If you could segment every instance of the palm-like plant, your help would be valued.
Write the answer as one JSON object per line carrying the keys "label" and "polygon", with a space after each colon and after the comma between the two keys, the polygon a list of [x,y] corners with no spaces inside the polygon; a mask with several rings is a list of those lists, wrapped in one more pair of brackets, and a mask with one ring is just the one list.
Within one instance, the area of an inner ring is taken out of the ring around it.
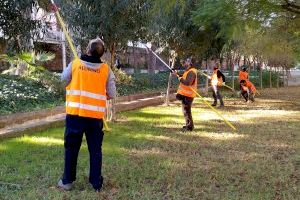
{"label": "palm-like plant", "polygon": [[18,75],[23,76],[29,76],[36,72],[41,71],[45,70],[44,69],[40,64],[47,61],[53,60],[55,57],[55,55],[50,53],[44,52],[35,53],[27,52],[22,52],[14,55],[6,54],[4,54],[0,55],[0,61],[4,61],[9,62],[11,66],[9,70],[4,71],[3,73]]}

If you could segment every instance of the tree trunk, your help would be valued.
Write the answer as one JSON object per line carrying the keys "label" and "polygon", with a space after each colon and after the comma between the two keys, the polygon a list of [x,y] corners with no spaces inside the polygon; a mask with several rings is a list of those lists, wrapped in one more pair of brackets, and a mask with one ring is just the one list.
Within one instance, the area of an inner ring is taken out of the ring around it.
{"label": "tree trunk", "polygon": [[110,45],[110,49],[109,49],[111,54],[110,67],[113,68],[114,67],[115,55],[115,43],[114,42]]}
{"label": "tree trunk", "polygon": [[276,68],[277,74],[277,88],[279,88],[280,80],[280,72],[279,67],[277,70]]}
{"label": "tree trunk", "polygon": [[138,67],[136,63],[135,47],[135,42],[133,42],[133,52],[132,50],[133,54],[133,61],[134,73],[137,73],[138,69]]}
{"label": "tree trunk", "polygon": [[[168,80],[168,84],[167,88],[166,97],[165,103],[168,107],[169,106],[170,100],[170,93],[171,87],[172,77],[172,73],[170,72]],[[176,57],[175,56],[172,60],[171,68],[173,69],[173,68],[175,64]]]}
{"label": "tree trunk", "polygon": [[260,80],[260,88],[263,89],[263,69],[262,64],[263,64],[261,60],[259,60],[258,63],[260,71],[260,78],[259,76]]}
{"label": "tree trunk", "polygon": [[249,76],[249,81],[250,79],[251,67],[250,58],[247,58],[247,63]]}
{"label": "tree trunk", "polygon": [[230,55],[230,60],[229,64],[231,68],[232,72],[231,83],[232,81],[232,88],[235,88],[235,80],[234,76],[235,74],[234,67],[234,63],[232,62],[232,58]]}
{"label": "tree trunk", "polygon": [[268,84],[270,84],[270,88],[272,88],[272,72],[270,67],[269,74],[269,79],[270,83]]}
{"label": "tree trunk", "polygon": [[[206,77],[205,88],[205,92],[207,96],[208,92],[209,79],[210,78]],[[206,58],[205,64],[206,62],[206,74],[210,74],[208,73],[209,69],[208,64],[208,60]]]}
{"label": "tree trunk", "polygon": [[[115,104],[117,96],[115,99],[110,100],[110,108],[109,113],[110,111],[110,116],[109,121],[115,121],[116,119]],[[115,44],[114,42],[110,45],[110,49],[111,57],[110,64],[111,68],[114,68],[115,52]]]}
{"label": "tree trunk", "polygon": [[238,56],[238,66],[240,70],[241,64],[241,56]]}
{"label": "tree trunk", "polygon": [[148,56],[149,54],[148,63],[149,63],[148,66],[148,72],[150,75],[153,74],[151,75],[155,74],[156,59],[157,59],[155,55],[150,51],[148,49]]}

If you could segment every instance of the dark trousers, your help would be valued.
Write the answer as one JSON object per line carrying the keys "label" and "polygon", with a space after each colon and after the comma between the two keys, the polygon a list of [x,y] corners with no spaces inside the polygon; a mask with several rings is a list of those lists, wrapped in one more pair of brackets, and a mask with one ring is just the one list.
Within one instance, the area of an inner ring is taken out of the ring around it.
{"label": "dark trousers", "polygon": [[244,98],[246,101],[247,103],[249,99],[250,100],[253,102],[256,101],[254,99],[254,95],[252,91],[249,91],[249,94],[247,91],[243,91],[242,89],[241,93]]}
{"label": "dark trousers", "polygon": [[224,105],[223,99],[218,87],[219,86],[212,86],[212,91],[213,93],[214,103],[212,104],[217,105],[217,99],[219,99],[220,103],[220,105]]}
{"label": "dark trousers", "polygon": [[187,129],[193,130],[194,129],[194,125],[192,115],[191,109],[194,98],[184,96],[180,94],[178,94],[177,93],[176,98],[182,102],[182,109],[183,113],[186,123],[186,125],[185,125]]}
{"label": "dark trousers", "polygon": [[64,173],[62,178],[63,184],[71,183],[76,180],[76,173],[77,161],[78,155],[82,141],[83,136],[84,132],[86,137],[90,158],[90,167],[89,182],[93,185],[94,189],[100,189],[103,183],[103,179],[101,175],[102,161],[102,143],[104,134],[102,130],[103,128],[103,121],[99,119],[88,118],[70,115],[66,115],[66,126],[64,139],[65,155]]}

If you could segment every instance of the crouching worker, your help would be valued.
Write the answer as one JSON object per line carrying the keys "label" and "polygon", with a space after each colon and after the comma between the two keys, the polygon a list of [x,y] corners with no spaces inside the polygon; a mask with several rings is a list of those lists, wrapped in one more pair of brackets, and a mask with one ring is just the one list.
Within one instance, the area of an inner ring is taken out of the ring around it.
{"label": "crouching worker", "polygon": [[241,93],[247,103],[249,102],[249,100],[253,102],[255,101],[254,98],[256,92],[256,88],[255,87],[249,80],[242,80],[240,81],[241,89]]}
{"label": "crouching worker", "polygon": [[65,190],[71,190],[72,184],[76,179],[76,174],[77,160],[84,133],[85,135],[90,156],[90,164],[89,181],[94,189],[98,192],[101,188],[103,183],[103,178],[101,173],[102,163],[102,143],[104,134],[103,131],[103,120],[106,109],[106,100],[114,98],[116,94],[115,77],[109,66],[101,61],[101,58],[104,53],[104,44],[102,40],[98,38],[90,41],[87,50],[87,54],[73,60],[65,70],[62,75],[62,79],[66,84],[66,125],[64,139],[64,147],[65,151],[64,156],[64,172],[57,186]]}
{"label": "crouching worker", "polygon": [[[184,66],[186,67],[184,74],[181,76],[179,76],[179,80],[180,82],[176,97],[176,98],[182,102],[182,107],[183,113],[185,120],[185,124],[183,127],[183,131],[191,131],[194,129],[194,125],[192,115],[191,109],[193,101],[196,96],[196,93],[191,89],[193,88],[196,92],[197,88],[197,69],[194,67],[192,58],[188,58],[185,62]],[[178,75],[176,71],[173,75]]]}
{"label": "crouching worker", "polygon": [[220,108],[223,108],[224,106],[224,102],[222,96],[220,92],[221,87],[224,85],[225,85],[225,77],[222,72],[221,72],[217,66],[215,68],[214,66],[214,71],[212,76],[211,77],[211,85],[213,93],[214,102],[210,105],[215,106],[217,106],[217,102],[218,98],[220,102]]}

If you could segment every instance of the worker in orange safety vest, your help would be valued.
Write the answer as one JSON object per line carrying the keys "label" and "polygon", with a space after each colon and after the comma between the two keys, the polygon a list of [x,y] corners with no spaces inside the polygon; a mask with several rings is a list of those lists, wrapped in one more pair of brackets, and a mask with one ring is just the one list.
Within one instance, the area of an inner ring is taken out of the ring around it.
{"label": "worker in orange safety vest", "polygon": [[[188,58],[185,62],[184,65],[186,69],[185,70],[182,76],[179,76],[180,83],[177,92],[176,98],[181,101],[182,105],[182,109],[185,120],[185,125],[181,128],[183,128],[183,131],[192,131],[194,130],[194,126],[191,109],[193,101],[196,96],[196,93],[190,88],[193,88],[196,92],[197,88],[197,70],[194,65],[194,61],[192,58]],[[173,74],[178,76],[177,71]]]}
{"label": "worker in orange safety vest", "polygon": [[94,189],[99,192],[103,184],[103,178],[101,173],[102,163],[102,143],[104,134],[103,131],[103,120],[106,110],[106,101],[115,97],[116,95],[115,77],[109,66],[101,61],[101,58],[104,53],[104,44],[102,40],[98,38],[97,39],[91,40],[87,48],[87,53],[81,56],[81,58],[75,58],[63,72],[62,75],[62,79],[66,84],[66,125],[64,139],[65,156],[64,163],[64,172],[57,186],[65,190],[69,190],[72,188],[72,184],[76,179],[76,170],[78,154],[82,142],[83,134],[85,135],[90,155],[90,166],[89,181]]}
{"label": "worker in orange safety vest", "polygon": [[249,80],[249,75],[247,70],[247,66],[244,65],[240,71],[239,72],[239,82],[242,80]]}
{"label": "worker in orange safety vest", "polygon": [[215,66],[214,69],[212,76],[210,77],[211,81],[211,86],[213,94],[214,102],[213,101],[212,106],[217,106],[217,102],[218,98],[220,102],[220,108],[223,108],[224,106],[224,102],[222,96],[220,92],[220,88],[224,85],[225,85],[225,77],[223,73],[219,70],[218,66]]}

